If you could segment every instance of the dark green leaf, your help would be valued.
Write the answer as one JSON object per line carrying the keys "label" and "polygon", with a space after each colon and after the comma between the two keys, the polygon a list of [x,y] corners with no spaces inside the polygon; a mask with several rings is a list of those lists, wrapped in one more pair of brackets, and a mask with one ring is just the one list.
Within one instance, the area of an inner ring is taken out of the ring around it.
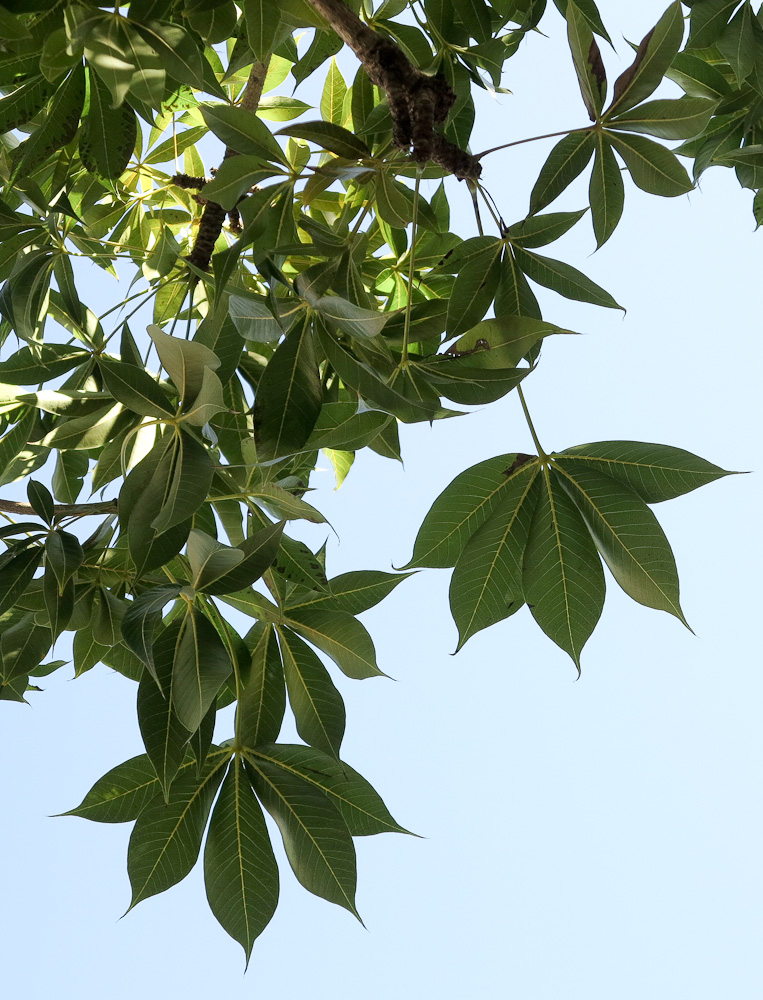
{"label": "dark green leaf", "polygon": [[622,215],[624,204],[624,188],[620,166],[614,154],[610,143],[604,133],[600,131],[596,138],[597,144],[593,168],[590,181],[589,192],[593,226],[598,249],[610,238]]}
{"label": "dark green leaf", "polygon": [[627,441],[605,441],[576,446],[554,456],[565,470],[571,470],[581,463],[625,484],[647,503],[656,503],[675,498],[732,473],[684,450],[666,445]]}
{"label": "dark green leaf", "polygon": [[173,415],[174,410],[164,390],[146,371],[126,363],[101,357],[99,361],[99,367],[107,390],[111,396],[136,413],[147,416],[162,418]]}
{"label": "dark green leaf", "polygon": [[278,629],[285,680],[290,702],[299,735],[306,743],[337,757],[345,729],[345,708],[340,694],[331,680],[327,671],[315,652],[289,629]]}
{"label": "dark green leaf", "polygon": [[605,582],[600,560],[590,534],[577,508],[552,471],[546,469],[525,552],[523,567],[523,592],[534,618],[548,636],[571,656],[579,671],[581,651],[599,619],[604,604]]}
{"label": "dark green leaf", "polygon": [[279,130],[277,135],[286,135],[304,139],[314,143],[326,150],[346,159],[355,160],[372,156],[371,152],[364,142],[351,132],[330,122],[314,121],[291,125]]}
{"label": "dark green leaf", "polygon": [[159,684],[153,657],[153,648],[154,634],[161,620],[163,608],[177,597],[180,590],[180,584],[171,584],[153,588],[141,594],[129,605],[122,623],[122,635],[125,643],[149,669],[155,681]]}
{"label": "dark green leaf", "polygon": [[285,711],[286,695],[282,660],[275,630],[273,626],[257,623],[246,640],[255,639],[249,667],[243,663],[239,664],[244,689],[238,699],[236,731],[243,746],[253,748],[276,740],[280,732]]}
{"label": "dark green leaf", "polygon": [[524,464],[511,482],[511,488],[503,498],[499,509],[469,539],[456,564],[450,586],[450,608],[459,631],[458,649],[475,633],[515,613],[524,603],[522,584],[522,564],[538,494],[538,467],[536,461]]}
{"label": "dark green leaf", "polygon": [[355,905],[356,871],[355,854],[352,840],[342,816],[321,790],[284,770],[260,758],[251,758],[250,763],[253,786],[258,796],[279,827],[288,859],[297,878],[305,888],[319,896],[344,907],[357,916]]}
{"label": "dark green leaf", "polygon": [[383,675],[377,665],[373,641],[364,626],[350,613],[318,607],[292,609],[283,621],[330,657],[348,677],[359,679]]}
{"label": "dark green leaf", "polygon": [[206,616],[196,608],[191,608],[183,620],[175,649],[172,689],[172,705],[179,720],[190,733],[196,732],[221,687],[233,670],[230,656],[218,632]]}
{"label": "dark green leaf", "polygon": [[202,105],[201,110],[204,120],[211,131],[229,147],[242,154],[262,157],[266,160],[272,160],[288,167],[288,160],[268,128],[254,113],[238,107],[227,107],[223,105]]}
{"label": "dark green leaf", "polygon": [[223,777],[225,757],[211,754],[198,776],[190,769],[173,783],[169,803],[165,803],[162,796],[155,797],[140,813],[131,836],[128,851],[128,870],[133,894],[130,908],[149,896],[162,892],[183,879],[193,867],[199,854],[203,832],[215,794]]}
{"label": "dark green leaf", "polygon": [[90,99],[87,113],[83,119],[79,139],[79,152],[83,165],[92,173],[101,178],[112,180],[119,178],[126,168],[134,152],[137,136],[137,120],[134,111],[124,103],[115,108],[111,106],[107,87],[91,72],[90,77]]}
{"label": "dark green leaf", "polygon": [[571,265],[532,253],[515,247],[514,254],[518,264],[529,278],[545,286],[570,299],[587,302],[604,307],[618,309],[623,309],[609,293]]}
{"label": "dark green leaf", "polygon": [[683,37],[684,26],[681,5],[677,0],[669,6],[656,25],[643,39],[638,49],[633,63],[617,79],[614,86],[613,100],[604,118],[623,112],[633,107],[650,96],[659,85],[677,53]]}
{"label": "dark green leaf", "polygon": [[148,756],[152,763],[166,801],[169,796],[170,788],[185,757],[190,733],[178,720],[172,708],[172,680],[175,652],[182,623],[174,620],[154,641],[152,650],[157,681],[146,672],[139,684],[137,700],[137,714],[142,737]]}
{"label": "dark green leaf", "polygon": [[587,130],[571,133],[563,138],[553,149],[543,166],[531,193],[530,204],[530,214],[536,214],[556,199],[586,167],[595,150],[595,141],[593,133]]}
{"label": "dark green leaf", "polygon": [[483,318],[495,296],[500,276],[500,246],[495,250],[488,251],[465,265],[459,271],[449,297],[446,325],[446,332],[449,337],[460,335],[473,327]]}
{"label": "dark green leaf", "polygon": [[[231,764],[212,814],[204,854],[204,869],[207,897],[213,913],[225,930],[244,947],[248,962],[254,941],[269,923],[277,906],[279,890],[279,873],[263,814],[242,764],[235,760]],[[247,9],[253,5],[250,0]]]}
{"label": "dark green leaf", "polygon": [[694,97],[685,97],[678,100],[657,100],[645,103],[607,122],[609,128],[649,134],[667,139],[688,139],[700,134],[705,129],[714,113],[718,102]]}
{"label": "dark green leaf", "polygon": [[623,159],[635,184],[648,193],[669,197],[675,197],[686,193],[694,187],[687,173],[673,152],[647,138],[635,135],[619,135],[610,133],[612,146]]}

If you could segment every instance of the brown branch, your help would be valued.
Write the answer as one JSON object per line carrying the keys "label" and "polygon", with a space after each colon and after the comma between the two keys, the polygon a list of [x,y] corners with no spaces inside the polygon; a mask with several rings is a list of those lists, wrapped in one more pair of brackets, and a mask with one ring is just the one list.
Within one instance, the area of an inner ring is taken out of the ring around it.
{"label": "brown branch", "polygon": [[[112,514],[118,514],[118,504],[116,500],[77,504],[60,504],[54,505],[54,517]],[[39,516],[30,504],[4,500],[0,499],[0,511],[23,516]]]}
{"label": "brown branch", "polygon": [[352,50],[361,62],[370,81],[386,92],[393,123],[393,139],[400,148],[412,148],[413,158],[419,162],[433,161],[461,179],[477,179],[481,173],[481,166],[474,157],[434,130],[434,125],[443,124],[457,97],[443,75],[430,76],[413,66],[395,43],[377,34],[340,0],[306,0],[310,5],[327,20],[333,30]]}
{"label": "brown branch", "polygon": [[[204,271],[208,270],[215,244],[221,232],[227,213],[217,202],[206,201],[193,247],[187,259],[192,264]],[[240,107],[254,113],[259,105],[268,66],[256,60],[252,67],[243,95]],[[223,161],[240,153],[229,146],[224,153]]]}

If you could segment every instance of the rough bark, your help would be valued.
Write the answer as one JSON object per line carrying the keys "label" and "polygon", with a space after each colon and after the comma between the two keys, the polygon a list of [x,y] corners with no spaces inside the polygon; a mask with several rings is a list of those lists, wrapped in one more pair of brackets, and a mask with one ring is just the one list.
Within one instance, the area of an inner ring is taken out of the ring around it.
{"label": "rough bark", "polygon": [[460,179],[480,177],[481,167],[477,160],[433,128],[444,122],[455,101],[455,94],[442,74],[430,76],[413,66],[395,43],[377,34],[340,0],[306,0],[322,16],[336,33],[352,50],[361,62],[371,82],[385,91],[394,125],[392,138],[400,148],[412,148],[412,157],[419,162],[431,161],[448,170]]}

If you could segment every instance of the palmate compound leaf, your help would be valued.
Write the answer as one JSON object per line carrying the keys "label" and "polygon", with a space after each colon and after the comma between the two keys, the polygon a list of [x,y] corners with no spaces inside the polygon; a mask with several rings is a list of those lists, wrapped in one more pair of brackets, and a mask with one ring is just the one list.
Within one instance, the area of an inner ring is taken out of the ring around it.
{"label": "palmate compound leaf", "polygon": [[459,474],[434,501],[418,532],[411,561],[402,569],[417,567],[454,567],[463,548],[474,533],[490,516],[500,509],[504,498],[512,488],[512,480],[519,472],[523,463],[534,457],[515,453],[510,453],[485,460]]}
{"label": "palmate compound leaf", "polygon": [[254,942],[270,921],[277,906],[279,891],[279,873],[263,814],[241,762],[234,760],[227,773],[211,817],[204,855],[204,873],[207,897],[211,910],[224,929],[244,948],[248,962]]}
{"label": "palmate compound leaf", "polygon": [[345,822],[352,836],[365,836],[388,832],[410,833],[394,820],[380,797],[367,780],[347,764],[313,748],[299,745],[260,745],[256,750],[248,751],[247,756],[252,760],[262,760],[280,768],[320,789],[337,808]]}
{"label": "palmate compound leaf", "polygon": [[500,508],[472,535],[462,551],[454,570],[449,593],[451,611],[459,631],[458,651],[473,634],[515,613],[524,603],[522,584],[523,557],[538,496],[539,467],[536,460],[522,466],[503,496]]}
{"label": "palmate compound leaf", "polygon": [[579,671],[581,650],[597,624],[604,604],[605,582],[600,559],[586,524],[575,505],[553,471],[546,466],[542,471],[540,495],[531,526],[523,564],[523,592],[534,618],[546,634],[572,657]]}
{"label": "palmate compound leaf", "polygon": [[355,907],[356,867],[355,851],[347,825],[339,812],[322,790],[262,758],[246,755],[248,772],[257,796],[279,826],[287,856],[297,879],[310,892],[347,909],[360,919]]}
{"label": "palmate compound leaf", "polygon": [[308,744],[337,757],[345,729],[345,709],[343,700],[318,656],[305,642],[288,629],[279,628],[278,633],[284,674],[290,702],[300,737]]}
{"label": "palmate compound leaf", "polygon": [[625,484],[647,503],[657,503],[678,497],[725,476],[740,474],[727,471],[685,450],[667,445],[630,441],[603,441],[573,447],[551,457],[566,471],[573,471],[581,463]]}
{"label": "palmate compound leaf", "polygon": [[222,779],[229,752],[225,755],[210,754],[198,774],[194,767],[175,780],[167,803],[158,795],[139,815],[130,838],[127,863],[132,892],[131,909],[142,900],[165,890],[178,883],[190,872],[197,860],[204,830],[213,800]]}
{"label": "palmate compound leaf", "polygon": [[621,588],[634,600],[646,606],[669,612],[686,624],[680,605],[678,576],[672,550],[655,517],[643,501],[626,486],[595,470],[580,466],[573,471],[559,470],[559,480],[580,511],[598,549]]}

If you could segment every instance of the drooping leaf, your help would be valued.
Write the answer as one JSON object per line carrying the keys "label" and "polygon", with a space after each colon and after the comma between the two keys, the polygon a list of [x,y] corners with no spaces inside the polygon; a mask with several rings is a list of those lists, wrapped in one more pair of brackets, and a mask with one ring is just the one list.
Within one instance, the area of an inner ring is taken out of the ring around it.
{"label": "drooping leaf", "polygon": [[154,768],[165,798],[168,799],[171,786],[185,757],[190,733],[177,719],[172,704],[172,676],[176,647],[180,634],[181,622],[173,621],[165,628],[154,642],[152,650],[156,679],[145,673],[138,687],[137,708],[138,720],[146,752]]}
{"label": "drooping leaf", "polygon": [[288,625],[330,657],[348,677],[359,679],[383,675],[377,665],[374,644],[366,629],[354,616],[346,612],[319,607],[305,607],[290,610],[285,620]]}
{"label": "drooping leaf", "polygon": [[191,734],[196,732],[220,689],[232,671],[232,665],[229,653],[215,627],[201,611],[194,607],[189,609],[182,621],[179,634],[175,645],[171,695],[173,707],[179,721]]}
{"label": "drooping leaf", "polygon": [[288,859],[297,878],[308,891],[346,908],[355,915],[356,862],[352,840],[342,816],[321,790],[261,758],[249,758],[250,771],[255,792],[279,827]]}
{"label": "drooping leaf", "polygon": [[253,760],[261,760],[284,770],[319,788],[336,807],[346,824],[352,836],[364,836],[387,832],[408,833],[392,817],[378,794],[367,781],[347,764],[317,750],[307,747],[280,744],[260,747],[247,755]]}
{"label": "drooping leaf", "polygon": [[610,143],[603,132],[597,135],[596,150],[589,188],[589,194],[594,231],[599,249],[609,238],[621,219],[624,205],[624,188],[620,166],[614,154]]}
{"label": "drooping leaf", "polygon": [[459,631],[459,648],[475,633],[515,613],[524,603],[522,584],[522,564],[538,494],[538,463],[531,462],[522,466],[511,482],[511,488],[503,498],[500,508],[473,534],[463,549],[455,567],[450,587],[450,608]]}
{"label": "drooping leaf", "polygon": [[225,930],[243,946],[248,960],[255,940],[270,921],[277,906],[279,890],[279,873],[262,812],[242,763],[232,761],[211,816],[204,854],[204,872],[207,897],[213,913]]}
{"label": "drooping leaf", "polygon": [[655,517],[643,501],[626,486],[590,468],[579,467],[572,471],[564,471],[559,479],[581,512],[601,554],[621,588],[637,602],[673,614],[686,624],[679,602],[678,576],[671,548]]}
{"label": "drooping leaf", "polygon": [[532,523],[523,561],[523,592],[534,618],[549,637],[570,655],[579,670],[581,652],[599,619],[604,604],[605,584],[600,559],[588,529],[577,508],[553,472],[545,468],[539,497]]}
{"label": "drooping leaf", "polygon": [[290,704],[294,714],[299,735],[308,744],[338,757],[339,751],[345,728],[345,710],[342,698],[329,676],[328,672],[314,651],[289,629],[278,629],[283,667]]}
{"label": "drooping leaf", "polygon": [[174,782],[167,804],[161,795],[155,797],[139,815],[131,835],[128,850],[128,873],[132,888],[131,908],[144,899],[164,891],[179,882],[190,872],[197,860],[204,830],[212,803],[223,776],[225,758],[212,753],[198,775],[191,768]]}
{"label": "drooping leaf", "polygon": [[285,710],[286,694],[282,659],[275,630],[273,626],[257,623],[247,639],[255,637],[248,670],[245,663],[239,663],[239,669],[242,675],[243,689],[238,701],[236,730],[243,746],[253,748],[276,740],[280,732]]}

